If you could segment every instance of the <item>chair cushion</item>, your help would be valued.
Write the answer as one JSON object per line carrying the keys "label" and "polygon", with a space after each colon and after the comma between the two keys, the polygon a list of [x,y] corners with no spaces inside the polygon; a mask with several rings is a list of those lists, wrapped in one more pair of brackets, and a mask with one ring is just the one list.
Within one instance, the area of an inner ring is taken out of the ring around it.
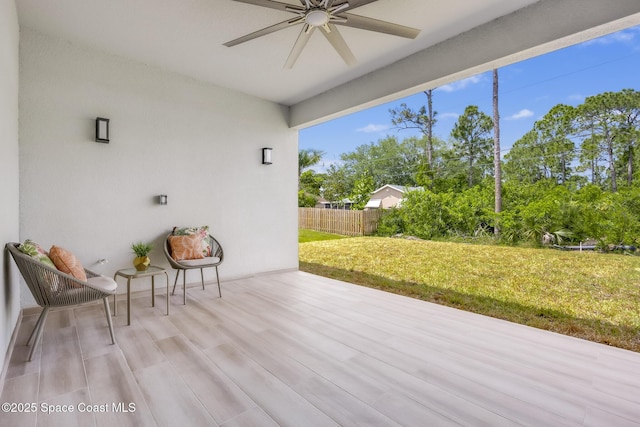
{"label": "chair cushion", "polygon": [[209,226],[205,226],[198,227],[174,227],[172,234],[177,236],[182,235],[200,235],[202,239],[202,249],[204,258],[212,255],[212,246],[211,242],[209,238]]}
{"label": "chair cushion", "polygon": [[70,252],[60,247],[53,245],[49,252],[49,256],[58,270],[71,275],[79,280],[87,282],[86,274],[82,265],[78,259]]}
{"label": "chair cushion", "polygon": [[53,262],[49,257],[46,251],[37,243],[27,238],[24,243],[21,244],[16,248],[23,253],[39,261],[52,268],[57,268]]}
{"label": "chair cushion", "polygon": [[111,292],[115,291],[117,288],[117,283],[111,278],[103,276],[98,276],[94,277],[87,278],[87,282],[91,285],[105,290]]}
{"label": "chair cushion", "polygon": [[197,267],[209,265],[214,264],[216,264],[220,262],[220,258],[216,257],[204,257],[206,258],[191,260],[184,260],[180,261],[180,264],[185,266],[192,267]]}
{"label": "chair cushion", "polygon": [[198,234],[193,234],[189,235],[181,235],[177,236],[173,235],[168,237],[173,259],[177,261],[201,259],[204,258],[202,247],[202,237]]}

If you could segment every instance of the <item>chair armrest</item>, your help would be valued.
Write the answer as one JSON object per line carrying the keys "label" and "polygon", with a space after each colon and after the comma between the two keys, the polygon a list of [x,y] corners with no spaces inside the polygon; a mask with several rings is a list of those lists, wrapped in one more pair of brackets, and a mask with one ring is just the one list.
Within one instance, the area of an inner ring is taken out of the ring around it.
{"label": "chair armrest", "polygon": [[94,277],[98,277],[103,275],[96,273],[91,270],[84,268],[85,273],[87,277],[87,278]]}
{"label": "chair armrest", "polygon": [[[47,265],[24,254],[17,250],[18,243],[10,243],[6,245],[9,250],[34,298],[38,305],[56,307],[92,301],[115,293],[89,284],[57,269]],[[88,276],[95,277],[95,273],[89,271]]]}
{"label": "chair armrest", "polygon": [[[83,286],[97,291],[106,293],[111,294],[116,294],[117,292],[117,284],[115,285],[116,287],[113,291],[106,289],[102,287],[94,286],[93,284],[86,282],[80,282]],[[86,269],[84,269],[88,279],[90,278],[99,277],[103,277],[107,279],[112,280],[112,278],[94,272],[85,268]]]}

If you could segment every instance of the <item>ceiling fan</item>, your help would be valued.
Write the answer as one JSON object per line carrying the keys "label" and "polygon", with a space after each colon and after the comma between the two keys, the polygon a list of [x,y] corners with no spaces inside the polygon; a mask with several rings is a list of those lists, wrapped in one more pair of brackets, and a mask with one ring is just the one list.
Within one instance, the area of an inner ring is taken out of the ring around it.
{"label": "ceiling fan", "polygon": [[406,38],[414,39],[419,34],[420,30],[367,17],[352,14],[346,12],[359,7],[379,0],[300,0],[301,6],[270,0],[233,0],[241,2],[292,13],[295,17],[230,41],[223,45],[231,47],[292,26],[302,24],[302,29],[285,63],[284,67],[288,69],[292,68],[316,28],[323,34],[349,67],[357,62],[355,58],[336,26],[338,25],[389,34]]}

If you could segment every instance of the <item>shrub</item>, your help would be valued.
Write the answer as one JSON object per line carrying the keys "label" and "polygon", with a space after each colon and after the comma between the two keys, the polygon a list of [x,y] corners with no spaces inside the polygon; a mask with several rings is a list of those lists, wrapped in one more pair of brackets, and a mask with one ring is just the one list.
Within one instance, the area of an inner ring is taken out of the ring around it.
{"label": "shrub", "polygon": [[301,191],[298,191],[298,207],[315,207],[318,197],[307,193],[306,194],[303,190],[299,190]]}
{"label": "shrub", "polygon": [[377,229],[376,234],[382,236],[392,236],[398,234],[405,234],[405,222],[403,217],[403,213],[401,208],[391,208],[383,212],[382,216],[379,221]]}
{"label": "shrub", "polygon": [[449,221],[448,233],[453,233],[457,235],[470,236],[476,236],[489,233],[493,233],[494,221],[494,193],[492,189],[485,186],[476,186],[459,193],[447,193],[448,197],[443,200],[446,204]]}
{"label": "shrub", "polygon": [[447,193],[437,194],[427,190],[418,190],[407,193],[403,201],[402,208],[404,215],[405,225],[405,233],[425,239],[430,239],[445,235],[449,222],[448,213],[443,204],[443,199],[447,197]]}
{"label": "shrub", "polygon": [[547,181],[540,181],[533,184],[509,183],[505,185],[503,195],[503,210],[497,217],[493,211],[493,188],[486,183],[458,192],[451,191],[438,193],[424,189],[407,193],[401,208],[385,212],[378,229],[378,235],[409,234],[425,239],[433,239],[445,237],[474,237],[492,234],[496,219],[500,221],[500,241],[509,245],[526,241],[540,246],[543,234],[553,234],[558,243],[575,243],[589,239],[596,239],[602,247],[611,244],[640,245],[640,187],[626,187],[615,193],[607,192],[596,186],[590,185],[577,189]]}

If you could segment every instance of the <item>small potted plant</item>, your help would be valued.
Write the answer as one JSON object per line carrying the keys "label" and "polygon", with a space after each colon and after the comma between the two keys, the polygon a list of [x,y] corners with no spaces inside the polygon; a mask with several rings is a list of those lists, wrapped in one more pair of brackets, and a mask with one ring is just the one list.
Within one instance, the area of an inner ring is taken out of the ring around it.
{"label": "small potted plant", "polygon": [[133,264],[138,271],[146,271],[151,262],[148,256],[149,252],[153,249],[153,244],[139,242],[132,244],[131,249],[135,253],[136,257],[133,262]]}

